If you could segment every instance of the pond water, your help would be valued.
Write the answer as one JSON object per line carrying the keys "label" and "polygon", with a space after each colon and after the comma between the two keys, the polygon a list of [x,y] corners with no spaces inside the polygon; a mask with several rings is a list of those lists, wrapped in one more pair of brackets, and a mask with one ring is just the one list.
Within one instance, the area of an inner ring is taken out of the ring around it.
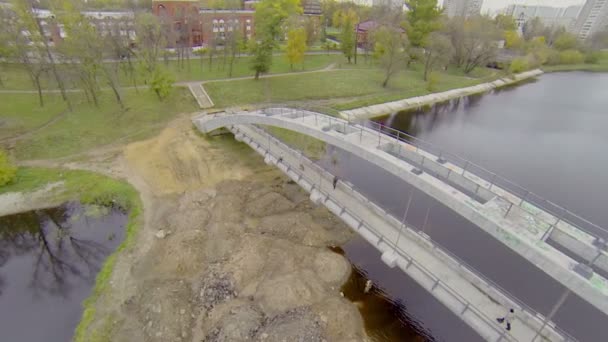
{"label": "pond water", "polygon": [[[537,81],[491,93],[453,101],[424,110],[396,113],[376,120],[386,125],[439,145],[447,151],[463,156],[586,218],[603,227],[608,227],[608,183],[605,171],[608,167],[608,83],[608,75],[583,73],[545,74]],[[357,156],[329,147],[322,164],[341,178],[350,182],[363,193],[400,219],[411,194],[412,202],[406,221],[411,225],[426,232],[435,241],[539,312],[547,314],[564,291],[564,287],[518,255],[469,222],[420,191]],[[380,260],[379,253],[362,239],[357,238],[342,247],[349,260],[368,277],[391,303],[396,303],[400,311],[387,326],[407,319],[406,325],[417,327],[425,339],[451,341],[481,341],[477,334],[401,271],[387,268]],[[582,341],[605,341],[608,317],[575,295],[571,295],[553,318],[559,326]],[[400,338],[380,338],[376,340],[400,341]]]}
{"label": "pond water", "polygon": [[56,208],[36,210],[0,218],[0,341],[70,341],[82,314],[82,301],[89,296],[95,283],[95,278],[107,256],[111,254],[123,240],[127,214],[117,209],[95,206],[84,206],[74,202],[70,202]]}

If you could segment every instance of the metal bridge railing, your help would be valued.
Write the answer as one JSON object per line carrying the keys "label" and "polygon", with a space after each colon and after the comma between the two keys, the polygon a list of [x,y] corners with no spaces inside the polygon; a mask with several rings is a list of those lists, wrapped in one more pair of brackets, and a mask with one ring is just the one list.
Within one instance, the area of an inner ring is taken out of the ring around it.
{"label": "metal bridge railing", "polygon": [[[304,118],[314,114],[316,120],[321,122],[325,121],[330,125],[339,125],[344,126],[344,131],[349,127],[361,131],[361,135],[365,129],[379,134],[379,145],[382,139],[391,138],[406,143],[416,148],[416,152],[422,156],[422,152],[432,155],[441,163],[448,162],[462,169],[463,174],[467,173],[480,179],[477,183],[500,198],[532,215],[538,215],[533,206],[554,217],[554,221],[545,223],[552,229],[560,222],[565,222],[573,227],[583,231],[597,239],[608,239],[608,230],[600,226],[537,194],[469,160],[449,152],[433,144],[403,132],[372,121],[367,121],[363,124],[342,119],[325,114],[318,113],[319,107],[312,107],[313,111],[306,107],[295,106],[287,107],[276,105],[264,104],[249,108],[253,111],[257,110],[268,115],[278,115],[295,114],[293,118]],[[517,197],[516,201],[497,192],[496,187]],[[504,216],[509,214],[511,208],[509,208]]]}
{"label": "metal bridge railing", "polygon": [[[472,266],[429,237],[419,234],[420,230],[404,222],[397,227],[401,230],[410,230],[417,238],[424,239],[435,249],[452,259],[458,267],[478,278],[488,286],[497,290],[510,305],[542,321],[546,317],[532,308],[477,270]],[[440,286],[457,298],[465,308],[461,315],[468,310],[472,310],[499,334],[504,337],[505,331],[495,325],[495,318],[488,317],[454,289],[442,281],[423,265],[418,262],[395,243],[388,239],[356,213],[347,208],[343,207],[344,211],[364,224],[367,229],[380,239],[386,242],[407,261],[418,268],[435,282],[435,286]],[[300,151],[295,150],[259,126],[252,126],[258,131],[268,136],[268,143],[272,143],[299,156],[300,160],[305,162],[307,167],[311,169],[328,183],[335,176],[309,159]],[[383,216],[390,218],[394,222],[400,222],[396,217],[385,211],[365,196],[352,184],[341,183],[357,198],[364,199],[371,210],[378,212]],[[293,165],[282,159],[281,163],[287,165],[291,171],[297,174],[311,184],[316,189],[326,197],[338,203],[331,193],[323,190],[319,179],[311,179],[303,174],[299,169],[299,165]],[[554,324],[550,326],[567,341],[578,341],[574,337]],[[269,146],[264,147],[261,143],[256,145],[270,153]]]}

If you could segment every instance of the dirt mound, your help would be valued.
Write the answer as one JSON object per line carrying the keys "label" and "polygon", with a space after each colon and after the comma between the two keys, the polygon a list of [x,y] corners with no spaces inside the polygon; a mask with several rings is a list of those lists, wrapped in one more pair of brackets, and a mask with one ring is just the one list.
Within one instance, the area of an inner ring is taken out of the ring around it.
{"label": "dirt mound", "polygon": [[192,126],[190,120],[178,120],[162,131],[159,136],[148,140],[131,144],[126,147],[124,151],[128,163],[148,184],[155,194],[163,194],[180,193],[186,191],[210,186],[224,179],[243,179],[251,174],[253,170],[245,163],[238,159],[233,159],[234,155],[229,153],[214,153],[213,144],[208,140],[197,135]]}

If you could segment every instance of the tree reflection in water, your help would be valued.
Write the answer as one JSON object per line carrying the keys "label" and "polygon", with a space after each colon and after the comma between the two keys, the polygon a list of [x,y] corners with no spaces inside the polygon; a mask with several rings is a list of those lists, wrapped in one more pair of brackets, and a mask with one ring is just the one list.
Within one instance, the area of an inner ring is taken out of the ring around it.
{"label": "tree reflection in water", "polygon": [[24,213],[7,216],[0,219],[0,297],[6,281],[1,272],[2,266],[13,256],[17,257],[27,254],[33,255],[32,275],[29,285],[36,295],[43,291],[49,294],[67,296],[75,279],[81,279],[92,280],[95,276],[98,266],[109,252],[108,248],[97,242],[79,237],[71,225],[75,220],[71,219],[81,207],[73,204],[67,204],[56,208],[36,210]]}

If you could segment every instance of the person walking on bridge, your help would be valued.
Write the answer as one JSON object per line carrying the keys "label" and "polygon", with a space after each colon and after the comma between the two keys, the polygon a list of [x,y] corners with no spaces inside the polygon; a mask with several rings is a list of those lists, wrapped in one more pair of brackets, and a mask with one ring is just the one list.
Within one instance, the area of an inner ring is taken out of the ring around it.
{"label": "person walking on bridge", "polygon": [[507,314],[503,317],[501,318],[497,318],[497,322],[498,322],[501,324],[505,322],[506,322],[506,330],[509,331],[511,330],[511,324],[515,318],[514,309],[511,308]]}
{"label": "person walking on bridge", "polygon": [[335,191],[338,181],[338,177],[336,176],[334,176],[333,181],[333,188]]}

